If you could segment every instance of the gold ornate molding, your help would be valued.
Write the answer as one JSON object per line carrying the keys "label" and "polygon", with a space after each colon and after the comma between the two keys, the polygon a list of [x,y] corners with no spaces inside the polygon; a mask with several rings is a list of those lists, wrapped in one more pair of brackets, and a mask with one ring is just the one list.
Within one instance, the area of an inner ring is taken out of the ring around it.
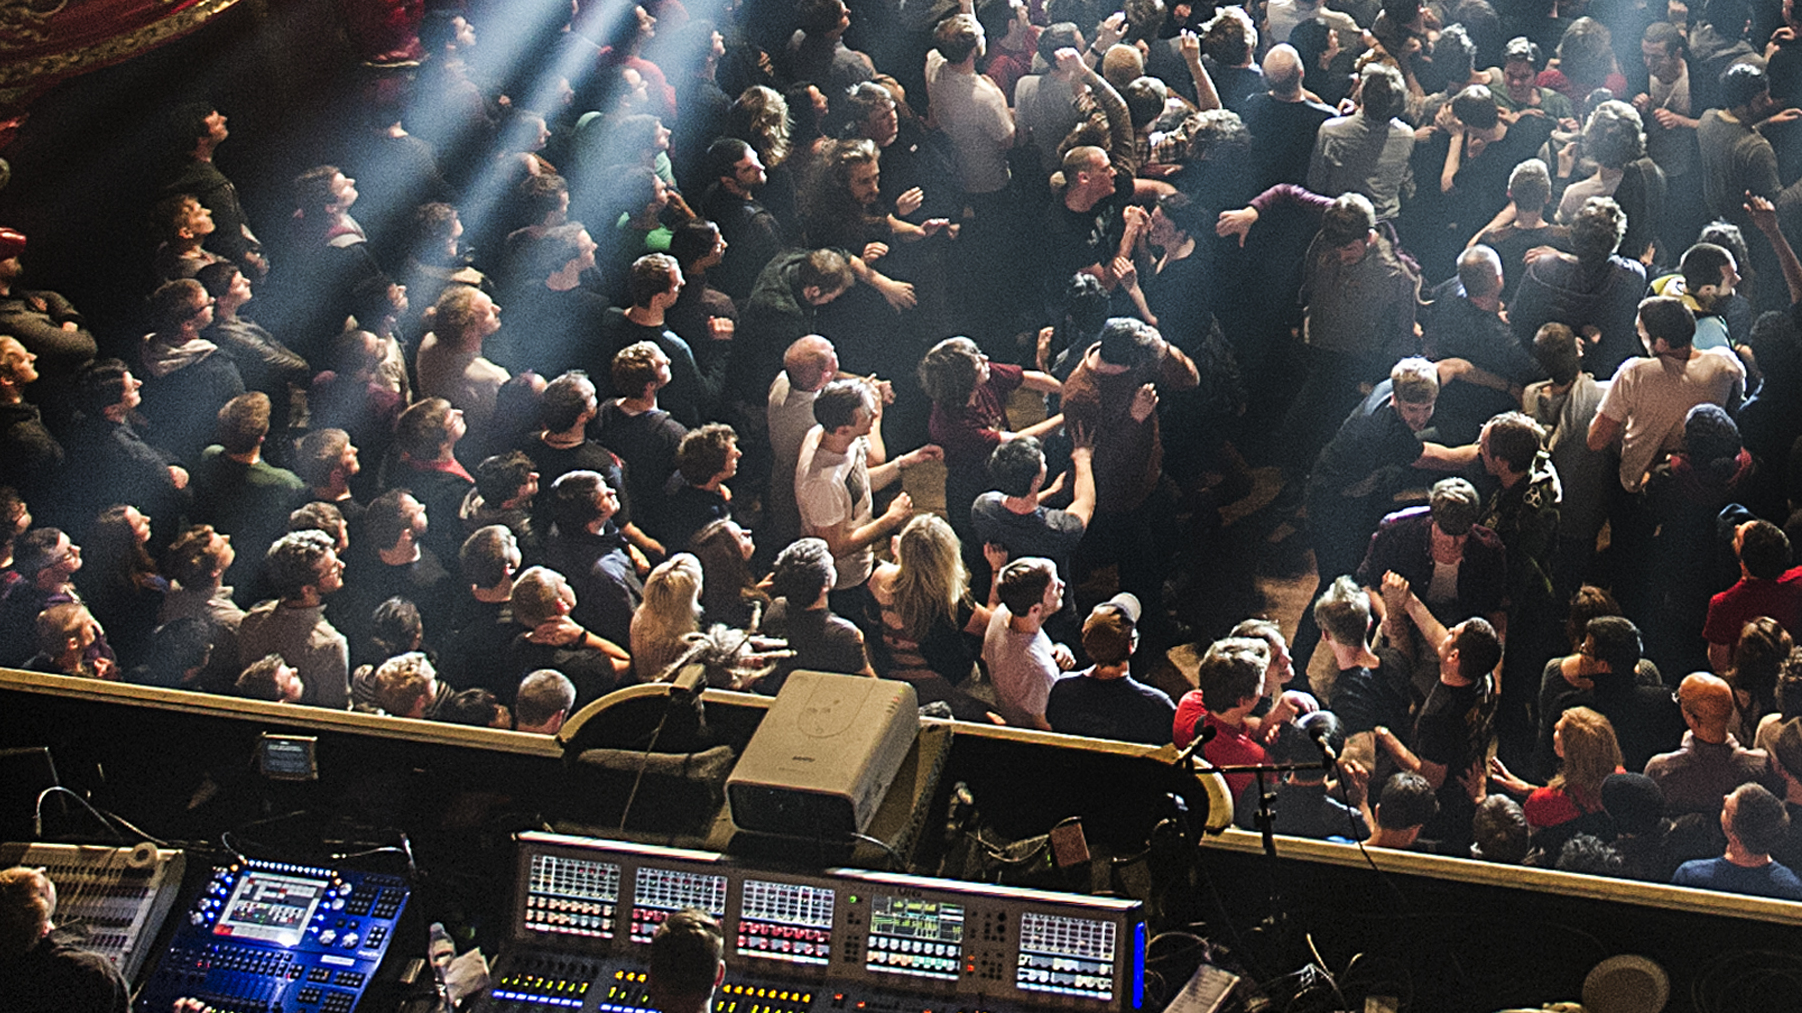
{"label": "gold ornate molding", "polygon": [[[239,0],[200,0],[148,24],[97,43],[30,59],[0,61],[0,104],[15,99],[59,79],[132,57],[167,42],[198,27],[236,4]],[[0,50],[23,48],[22,44],[36,48],[54,35],[43,26],[66,6],[69,0],[0,0]]]}

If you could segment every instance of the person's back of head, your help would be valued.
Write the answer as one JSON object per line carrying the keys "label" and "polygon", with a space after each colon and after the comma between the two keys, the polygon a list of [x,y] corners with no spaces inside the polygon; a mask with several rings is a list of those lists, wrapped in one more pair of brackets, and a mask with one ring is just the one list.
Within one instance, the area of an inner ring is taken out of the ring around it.
{"label": "person's back of head", "polygon": [[409,652],[389,658],[376,668],[372,677],[375,702],[386,713],[400,717],[417,717],[430,707],[436,688],[435,669],[423,653]]}
{"label": "person's back of head", "polygon": [[1398,115],[1404,107],[1407,95],[1407,88],[1399,69],[1392,65],[1374,60],[1361,71],[1358,100],[1364,116],[1381,124]]}
{"label": "person's back of head", "polygon": [[990,455],[988,466],[992,487],[1006,496],[1024,497],[1033,491],[1033,486],[1046,466],[1042,445],[1036,437],[1025,436],[1000,443]]}
{"label": "person's back of head", "polygon": [[1739,538],[1738,555],[1748,574],[1757,579],[1775,580],[1789,567],[1792,548],[1782,528],[1763,519],[1750,522],[1743,528]]}
{"label": "person's back of head", "polygon": [[234,397],[218,410],[217,417],[219,443],[228,454],[248,454],[262,444],[269,431],[271,415],[271,401],[267,394],[260,391],[252,391]]}
{"label": "person's back of head", "polygon": [[1519,411],[1509,411],[1493,417],[1483,426],[1482,437],[1490,455],[1506,465],[1509,470],[1517,474],[1528,471],[1544,443],[1546,431],[1537,421]]}
{"label": "person's back of head", "polygon": [[508,729],[512,727],[512,717],[505,705],[501,704],[493,692],[483,687],[472,687],[455,693],[445,700],[434,715],[435,719],[442,722],[477,727]]}
{"label": "person's back of head", "polygon": [[814,402],[813,409],[815,419],[827,434],[856,425],[858,410],[873,411],[873,397],[868,385],[861,380],[844,379],[829,382],[819,393]]}
{"label": "person's back of head", "polygon": [[1146,365],[1151,361],[1154,345],[1159,337],[1157,330],[1150,325],[1134,318],[1124,317],[1109,318],[1100,334],[1099,352],[1101,359],[1109,365],[1135,367]]}
{"label": "person's back of head", "polygon": [[1503,265],[1499,256],[1491,247],[1479,244],[1464,251],[1457,259],[1458,277],[1467,297],[1474,299],[1493,297],[1501,292],[1504,279]]}
{"label": "person's back of head", "polygon": [[1465,479],[1454,477],[1439,480],[1430,489],[1430,510],[1434,525],[1442,532],[1455,537],[1467,534],[1481,513],[1482,501],[1474,486]]}
{"label": "person's back of head", "polygon": [[562,718],[567,717],[576,699],[575,687],[567,677],[553,669],[540,669],[528,673],[521,681],[515,695],[514,716],[517,729],[521,731],[538,731],[554,735]]}
{"label": "person's back of head", "polygon": [[918,364],[917,373],[921,388],[933,403],[948,412],[961,412],[976,386],[984,357],[978,345],[968,337],[954,336],[941,341],[929,349]]}
{"label": "person's back of head", "polygon": [[326,555],[335,550],[335,541],[323,531],[310,531],[288,532],[270,546],[265,555],[264,566],[264,578],[278,595],[285,599],[299,599],[307,585],[315,584],[319,578],[319,565]]}
{"label": "person's back of head", "polygon": [[520,556],[517,540],[512,531],[504,525],[494,524],[479,528],[466,539],[459,550],[458,559],[460,571],[465,583],[478,588],[491,588],[499,586],[509,575],[510,568],[517,566]]}
{"label": "person's back of head", "polygon": [[1433,48],[1433,62],[1436,68],[1442,70],[1446,81],[1454,84],[1468,79],[1474,71],[1477,57],[1477,48],[1463,24],[1450,24],[1444,28]]}
{"label": "person's back of head", "polygon": [[1791,822],[1784,802],[1767,789],[1757,783],[1745,783],[1736,788],[1728,797],[1728,804],[1724,811],[1724,830],[1738,841],[1743,850],[1753,856],[1768,855],[1786,840]]}
{"label": "person's back of head", "polygon": [[1695,317],[1682,299],[1672,296],[1651,296],[1641,301],[1638,308],[1638,318],[1644,329],[1646,341],[1650,343],[1662,339],[1672,352],[1690,348],[1695,332]]}
{"label": "person's back of head", "polygon": [[543,566],[534,566],[527,569],[516,578],[509,600],[514,621],[524,627],[533,628],[564,613],[561,604],[574,598],[566,580],[555,571]]}
{"label": "person's back of head", "polygon": [[1615,253],[1624,237],[1627,225],[1625,213],[1611,197],[1591,197],[1585,201],[1570,227],[1571,251],[1582,261],[1590,263],[1603,261]]}
{"label": "person's back of head", "polygon": [[1639,113],[1629,104],[1615,99],[1599,103],[1591,113],[1582,130],[1582,145],[1585,155],[1607,169],[1619,169],[1644,155],[1644,128]]}
{"label": "person's back of head", "polygon": [[1684,282],[1685,290],[1693,297],[1706,286],[1721,286],[1724,269],[1734,262],[1732,256],[1725,248],[1710,242],[1699,242],[1683,252],[1678,267]]}
{"label": "person's back of head", "polygon": [[597,501],[605,480],[599,473],[586,470],[576,470],[562,475],[553,483],[550,492],[550,512],[558,531],[566,537],[584,529],[602,514],[601,507]]}
{"label": "person's back of head", "polygon": [[976,52],[983,42],[985,32],[973,14],[956,14],[940,22],[933,32],[934,47],[948,63],[959,64]]}
{"label": "person's back of head", "polygon": [[544,397],[539,398],[539,423],[547,433],[568,433],[569,428],[581,421],[595,396],[595,380],[587,379],[587,372],[572,369],[544,385]]}
{"label": "person's back of head", "polygon": [[1213,18],[1202,26],[1202,44],[1204,53],[1223,67],[1237,67],[1249,61],[1257,45],[1258,33],[1249,16],[1242,7],[1230,6],[1220,8]]}
{"label": "person's back of head", "polygon": [[1013,616],[1025,616],[1034,607],[1042,604],[1046,591],[1056,577],[1055,565],[1049,560],[1041,557],[1023,557],[1012,560],[1003,567],[997,579],[998,598]]}
{"label": "person's back of head", "polygon": [[1198,665],[1196,680],[1205,705],[1210,712],[1221,713],[1237,708],[1249,699],[1261,695],[1271,656],[1269,644],[1262,639],[1249,637],[1229,637],[1211,643]]}
{"label": "person's back of head", "polygon": [[1332,642],[1346,647],[1357,648],[1365,646],[1371,622],[1371,608],[1369,596],[1350,575],[1337,576],[1313,606],[1315,621],[1322,631]]}
{"label": "person's back of head", "polygon": [[1633,686],[1637,666],[1642,656],[1642,639],[1638,628],[1624,616],[1604,615],[1590,619],[1586,627],[1587,637],[1593,640],[1593,658],[1608,667],[1608,673],[1593,676],[1598,694],[1607,695]]}
{"label": "person's back of head", "polygon": [[1764,69],[1758,63],[1740,62],[1730,66],[1720,75],[1718,97],[1723,108],[1730,110],[1743,110],[1752,107],[1761,96],[1768,95],[1770,88],[1769,80]]}
{"label": "person's back of head", "polygon": [[1743,442],[1738,426],[1724,409],[1712,402],[1693,406],[1685,416],[1683,435],[1683,452],[1700,475],[1716,481],[1730,478],[1739,468]]}
{"label": "person's back of head", "polygon": [[49,928],[56,908],[56,889],[42,869],[23,866],[16,866],[0,872],[0,962],[11,962],[35,946]]}
{"label": "person's back of head", "polygon": [[650,388],[660,380],[657,359],[663,353],[654,342],[640,341],[625,347],[615,354],[610,365],[610,376],[615,391],[623,398],[642,398]]}
{"label": "person's back of head", "polygon": [[1602,804],[1619,834],[1640,837],[1655,835],[1662,829],[1664,801],[1663,791],[1656,782],[1642,773],[1624,772],[1612,774],[1604,779],[1600,794]]}
{"label": "person's back of head", "polygon": [[829,547],[822,538],[804,537],[783,548],[774,561],[770,587],[772,597],[787,598],[790,610],[801,610],[813,606],[824,590],[835,584],[837,577],[836,567]]}
{"label": "person's back of head", "polygon": [[658,927],[652,939],[649,960],[647,986],[653,1004],[667,1013],[687,1013],[708,1008],[708,1001],[725,973],[723,932],[718,922],[710,914],[695,908],[686,908],[670,915]]}
{"label": "person's back of head", "polygon": [[1328,248],[1335,248],[1366,240],[1376,224],[1376,215],[1374,206],[1368,197],[1356,192],[1349,192],[1336,197],[1322,214],[1320,234],[1321,240]]}
{"label": "person's back of head", "polygon": [[1472,820],[1472,857],[1497,864],[1518,865],[1523,862],[1531,848],[1529,825],[1521,806],[1510,797],[1500,793],[1488,795],[1478,806]]}
{"label": "person's back of head", "polygon": [[1574,381],[1581,369],[1582,359],[1579,340],[1574,331],[1565,324],[1553,322],[1543,325],[1536,334],[1533,343],[1533,354],[1536,362],[1547,374],[1553,384],[1560,386],[1568,385]]}
{"label": "person's back of head", "polygon": [[1482,679],[1485,674],[1491,672],[1502,659],[1502,648],[1499,636],[1494,626],[1482,617],[1472,617],[1461,623],[1453,645],[1459,656],[1459,675],[1463,678],[1474,682]]}
{"label": "person's back of head", "polygon": [[1423,776],[1409,772],[1396,772],[1383,784],[1373,814],[1380,829],[1392,832],[1418,831],[1438,814],[1438,804],[1433,787]]}
{"label": "person's back of head", "polygon": [[1486,85],[1469,85],[1458,92],[1452,99],[1450,104],[1454,116],[1468,128],[1475,130],[1487,130],[1495,127],[1499,120],[1499,113],[1493,94]]}
{"label": "person's back of head", "polygon": [[1618,877],[1622,875],[1624,864],[1621,856],[1614,847],[1592,834],[1577,834],[1565,842],[1557,857],[1555,868],[1560,871],[1602,876]]}
{"label": "person's back of head", "polygon": [[532,461],[522,451],[512,450],[485,458],[475,467],[473,475],[478,493],[490,508],[499,508],[507,501],[516,498],[531,481],[535,468]]}
{"label": "person's back of head", "polygon": [[1135,130],[1140,129],[1152,122],[1163,112],[1168,96],[1168,89],[1159,78],[1147,76],[1140,76],[1129,82],[1122,96],[1127,103],[1130,118]]}
{"label": "person's back of head", "polygon": [[1551,193],[1550,171],[1546,163],[1538,158],[1529,158],[1516,165],[1509,175],[1508,194],[1518,211],[1542,212],[1549,202]]}

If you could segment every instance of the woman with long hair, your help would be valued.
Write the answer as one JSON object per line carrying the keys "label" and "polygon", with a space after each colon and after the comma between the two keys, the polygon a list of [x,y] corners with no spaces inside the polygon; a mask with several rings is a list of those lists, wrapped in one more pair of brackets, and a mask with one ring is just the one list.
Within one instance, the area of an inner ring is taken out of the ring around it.
{"label": "woman with long hair", "polygon": [[752,629],[770,600],[749,564],[757,548],[750,532],[729,518],[711,522],[690,540],[689,548],[700,565],[704,576],[700,598],[705,626],[723,625],[736,629]]}
{"label": "woman with long hair", "polygon": [[[1491,758],[1489,766],[1492,781],[1512,795],[1524,796],[1523,809],[1540,845],[1551,853],[1553,842],[1559,845],[1571,835],[1588,828],[1578,820],[1604,813],[1601,795],[1602,782],[1610,775],[1624,771],[1622,752],[1612,723],[1603,714],[1586,706],[1568,708],[1554,725],[1553,748],[1562,765],[1546,786],[1539,788],[1513,775],[1499,758]],[[1549,837],[1540,832],[1554,829]]]}
{"label": "woman with long hair", "polygon": [[[968,573],[961,558],[962,546],[948,524],[935,514],[920,514],[910,520],[892,542],[895,563],[883,562],[873,572],[868,585],[880,609],[882,629],[881,646],[874,651],[880,676],[912,683],[922,704],[944,700],[960,720],[986,721],[989,707],[958,687],[969,678],[992,613],[991,605],[976,604],[968,592]],[[997,560],[990,560],[996,573],[1000,568]]]}
{"label": "woman with long hair", "polygon": [[91,611],[106,630],[113,648],[135,664],[149,642],[161,604],[170,589],[169,581],[159,574],[147,548],[151,533],[150,519],[131,505],[115,505],[102,512],[83,544],[85,563],[77,583]]}
{"label": "woman with long hair", "polygon": [[1726,676],[1735,693],[1737,727],[1733,732],[1741,743],[1752,741],[1764,716],[1778,711],[1777,694],[1779,679],[1795,647],[1792,637],[1776,620],[1761,616],[1745,623],[1734,652],[1732,669]]}
{"label": "woman with long hair", "polygon": [[664,670],[686,650],[690,636],[699,632],[702,612],[700,601],[703,584],[703,571],[699,560],[690,553],[678,553],[657,566],[645,581],[642,604],[635,612],[630,625],[630,645],[635,673],[642,682],[654,681],[664,674]]}

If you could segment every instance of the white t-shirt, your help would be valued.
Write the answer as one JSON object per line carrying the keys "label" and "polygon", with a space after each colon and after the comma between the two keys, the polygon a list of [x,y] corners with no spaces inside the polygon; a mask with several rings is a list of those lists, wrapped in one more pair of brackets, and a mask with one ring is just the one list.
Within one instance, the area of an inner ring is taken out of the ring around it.
{"label": "white t-shirt", "polygon": [[1702,352],[1681,363],[1662,357],[1629,359],[1620,365],[1597,411],[1623,426],[1619,479],[1629,493],[1642,488],[1647,471],[1663,453],[1680,449],[1685,418],[1690,409],[1705,402],[1727,407],[1736,405],[1744,391],[1745,370],[1733,352],[1719,349]]}
{"label": "white t-shirt", "polygon": [[998,710],[1010,725],[1036,729],[1044,718],[1050,688],[1061,672],[1053,656],[1053,644],[1042,629],[1027,635],[1010,629],[1011,612],[1003,605],[996,608],[984,636],[982,655],[995,689]]}
{"label": "white t-shirt", "polygon": [[[801,446],[794,481],[795,496],[804,535],[813,535],[849,520],[848,527],[854,529],[873,521],[873,499],[867,468],[867,438],[860,437],[853,441],[846,453],[840,454],[821,448],[822,427],[816,424],[806,433]],[[843,555],[834,555],[837,574],[836,590],[844,590],[864,584],[873,569],[873,551],[869,545]]]}
{"label": "white t-shirt", "polygon": [[943,56],[936,49],[928,50],[925,69],[929,101],[934,119],[953,143],[960,183],[968,194],[990,194],[1004,189],[1010,180],[1006,154],[1014,145],[1014,120],[1008,109],[1006,96],[993,80],[982,74],[968,74],[952,70]]}

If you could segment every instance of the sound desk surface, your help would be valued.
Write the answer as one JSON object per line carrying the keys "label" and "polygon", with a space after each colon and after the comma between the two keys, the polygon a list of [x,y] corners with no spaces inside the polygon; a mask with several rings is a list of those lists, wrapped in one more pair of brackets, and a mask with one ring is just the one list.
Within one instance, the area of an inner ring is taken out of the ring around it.
{"label": "sound desk surface", "polygon": [[1143,1006],[1145,931],[1138,902],[859,871],[791,872],[748,867],[712,853],[532,833],[520,835],[512,934],[495,964],[493,989],[478,1008],[488,1013],[635,1013],[649,1009],[643,974],[650,940],[664,917],[687,906],[705,910],[721,921],[729,973],[714,1002],[720,1013],[812,1013],[839,1009],[875,1013],[1008,1013],[1013,1010],[1135,1011]]}
{"label": "sound desk surface", "polygon": [[165,1013],[181,997],[199,998],[219,1013],[350,1013],[358,1004],[383,961],[410,892],[406,882],[398,877],[351,870],[246,860],[216,867],[211,877],[182,913],[171,943],[139,995],[138,1011]]}

